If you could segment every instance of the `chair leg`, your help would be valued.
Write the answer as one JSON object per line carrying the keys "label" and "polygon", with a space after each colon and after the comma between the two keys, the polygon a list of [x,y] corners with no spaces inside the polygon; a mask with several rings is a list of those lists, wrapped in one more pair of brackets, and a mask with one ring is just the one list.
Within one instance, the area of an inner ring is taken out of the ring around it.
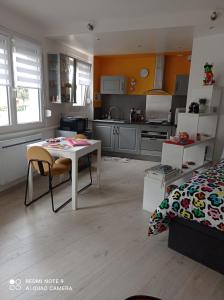
{"label": "chair leg", "polygon": [[27,206],[29,206],[27,204],[27,200],[28,186],[29,177],[30,167],[30,161],[29,161],[27,169],[26,183],[25,194],[24,205]]}
{"label": "chair leg", "polygon": [[53,191],[54,187],[52,187],[52,178],[50,174],[49,177],[49,189],[51,196],[52,211],[55,213],[56,213],[64,207],[73,200],[71,199],[73,198],[70,198],[58,207],[55,210],[53,195]]}
{"label": "chair leg", "polygon": [[55,212],[54,204],[53,197],[52,181],[52,178],[49,174],[49,189],[51,197],[52,211]]}
{"label": "chair leg", "polygon": [[52,184],[52,177],[50,173],[49,176],[49,190],[46,192],[37,197],[38,198],[32,199],[28,204],[27,201],[28,188],[29,182],[29,178],[30,166],[31,162],[29,160],[27,173],[26,180],[25,195],[24,204],[26,207],[31,205],[31,204],[35,202],[41,198],[46,195],[50,192],[51,198],[52,210],[55,214],[57,212],[65,206],[70,202],[71,202],[72,198],[71,198],[66,201],[61,205],[57,208],[55,209],[54,205],[53,194],[53,189],[70,180],[70,178],[60,183],[53,187]]}

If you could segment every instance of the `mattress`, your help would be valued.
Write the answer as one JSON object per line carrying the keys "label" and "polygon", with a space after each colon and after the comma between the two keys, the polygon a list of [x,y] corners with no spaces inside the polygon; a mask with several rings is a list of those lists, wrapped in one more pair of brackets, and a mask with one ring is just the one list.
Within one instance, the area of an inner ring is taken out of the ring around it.
{"label": "mattress", "polygon": [[222,160],[215,164],[202,173],[200,173],[195,176],[189,181],[173,190],[161,203],[149,219],[149,235],[161,233],[167,229],[171,220],[176,217],[179,217],[197,222],[224,232],[224,160]]}

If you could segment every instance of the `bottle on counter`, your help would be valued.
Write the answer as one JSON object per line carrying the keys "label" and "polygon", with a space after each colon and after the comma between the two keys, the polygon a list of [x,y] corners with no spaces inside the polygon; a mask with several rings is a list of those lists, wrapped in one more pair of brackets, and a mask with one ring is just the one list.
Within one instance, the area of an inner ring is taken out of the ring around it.
{"label": "bottle on counter", "polygon": [[171,110],[170,110],[168,115],[167,122],[170,123],[171,121]]}
{"label": "bottle on counter", "polygon": [[135,114],[136,114],[135,108],[132,108],[130,111],[130,122],[133,122],[135,118]]}

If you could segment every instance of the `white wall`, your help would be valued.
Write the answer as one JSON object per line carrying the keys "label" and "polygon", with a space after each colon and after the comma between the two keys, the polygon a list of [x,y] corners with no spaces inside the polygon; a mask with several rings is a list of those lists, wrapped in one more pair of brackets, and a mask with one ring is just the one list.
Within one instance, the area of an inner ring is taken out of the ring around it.
{"label": "white wall", "polygon": [[[206,62],[210,63],[214,63],[214,73],[217,85],[223,87],[224,87],[224,34],[219,34],[215,35],[212,35],[194,38],[193,44],[192,55],[191,68],[190,73],[188,93],[187,108],[191,102],[191,93],[192,89],[201,87],[203,83],[204,68],[203,67]],[[221,155],[224,144],[224,92],[221,101],[220,109],[219,122],[217,132],[217,138],[215,148],[215,159],[218,159]]]}
{"label": "white wall", "polygon": [[[64,114],[71,111],[75,115],[89,115],[89,107],[80,108],[72,107],[72,104],[55,104],[49,103],[48,99],[47,64],[47,54],[48,52],[52,53],[59,52],[67,54],[89,62],[92,62],[92,57],[80,52],[73,49],[67,47],[52,40],[45,38],[45,28],[38,25],[29,20],[20,17],[16,14],[1,7],[0,8],[0,25],[3,29],[5,28],[13,31],[26,37],[31,38],[37,41],[41,44],[43,48],[44,70],[44,108],[48,108],[52,109],[52,117],[44,120],[44,127],[58,126],[61,114]],[[4,129],[4,132],[2,132],[0,127],[0,140],[4,133],[4,139],[7,134],[11,135],[13,131],[14,132],[19,131],[15,128],[9,128]],[[33,129],[32,125],[29,129]]]}

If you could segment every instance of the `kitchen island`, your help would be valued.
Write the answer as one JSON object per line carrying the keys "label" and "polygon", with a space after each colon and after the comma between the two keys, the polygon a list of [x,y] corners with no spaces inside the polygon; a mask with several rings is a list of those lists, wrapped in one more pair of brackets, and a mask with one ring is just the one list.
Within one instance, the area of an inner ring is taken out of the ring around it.
{"label": "kitchen island", "polygon": [[161,161],[162,147],[162,143],[168,138],[172,135],[175,129],[170,123],[153,123],[141,122],[135,123],[124,120],[112,120],[104,119],[102,120],[93,120],[93,135],[95,139],[101,140],[102,144],[102,150],[105,155],[117,156],[124,157],[135,158],[144,160],[157,161]]}

